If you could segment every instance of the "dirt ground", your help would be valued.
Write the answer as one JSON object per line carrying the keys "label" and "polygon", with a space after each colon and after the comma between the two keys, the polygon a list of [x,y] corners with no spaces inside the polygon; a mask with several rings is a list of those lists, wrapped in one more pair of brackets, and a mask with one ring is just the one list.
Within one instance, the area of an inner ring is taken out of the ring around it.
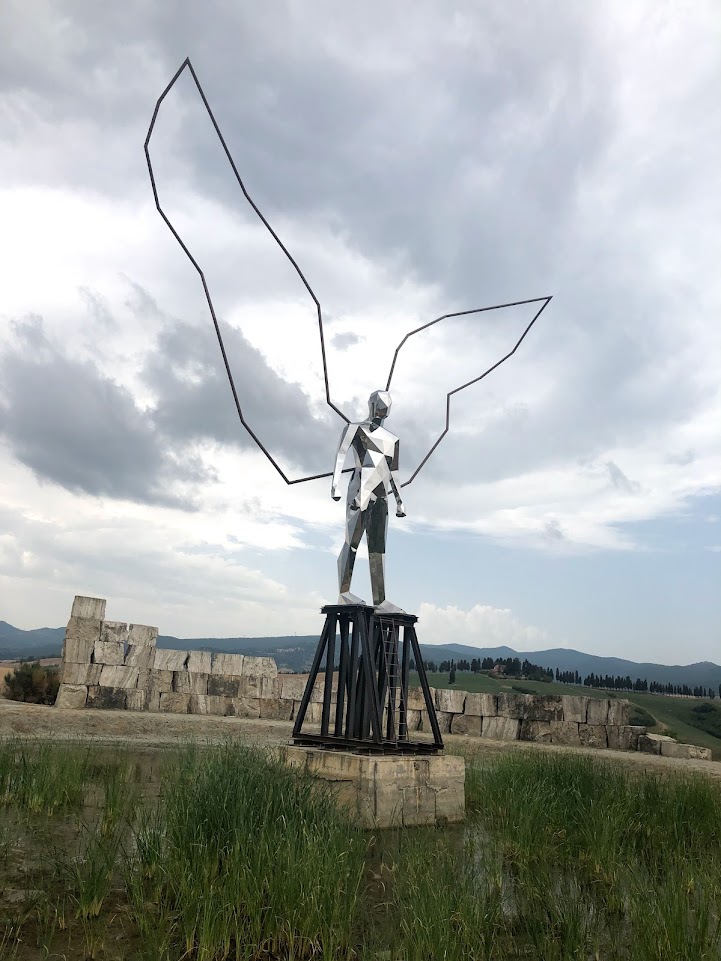
{"label": "dirt ground", "polygon": [[[71,710],[22,703],[0,698],[0,740],[18,735],[48,739],[95,741],[100,743],[133,746],[140,748],[173,746],[187,739],[204,743],[220,743],[229,737],[267,750],[290,742],[291,726],[289,722],[190,715],[123,711]],[[663,773],[696,771],[721,780],[721,762],[665,758],[639,753],[556,746],[530,742],[495,741],[455,735],[445,735],[444,740],[448,753],[461,754],[469,758],[501,751],[521,750],[581,753],[636,769]]]}

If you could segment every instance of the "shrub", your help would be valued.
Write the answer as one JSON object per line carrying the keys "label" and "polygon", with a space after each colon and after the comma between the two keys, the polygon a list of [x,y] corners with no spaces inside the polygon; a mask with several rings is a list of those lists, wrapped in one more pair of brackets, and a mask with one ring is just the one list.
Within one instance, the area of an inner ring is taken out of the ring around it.
{"label": "shrub", "polygon": [[13,673],[6,677],[5,684],[8,699],[32,703],[50,705],[54,704],[59,689],[59,672],[56,667],[40,665],[38,661],[24,663],[14,669]]}
{"label": "shrub", "polygon": [[634,726],[655,727],[657,722],[655,718],[642,708],[639,706],[635,705],[632,712],[630,720],[630,724]]}
{"label": "shrub", "polygon": [[512,685],[512,690],[519,693],[526,694],[534,694],[537,692],[521,685]]}
{"label": "shrub", "polygon": [[716,706],[706,702],[692,708],[692,711],[697,714],[705,714],[718,712],[719,710]]}

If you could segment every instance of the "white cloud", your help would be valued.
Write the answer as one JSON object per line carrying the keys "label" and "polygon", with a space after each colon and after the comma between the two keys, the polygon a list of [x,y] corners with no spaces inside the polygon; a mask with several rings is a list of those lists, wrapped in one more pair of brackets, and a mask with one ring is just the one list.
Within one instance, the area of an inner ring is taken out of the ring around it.
{"label": "white cloud", "polygon": [[487,648],[507,646],[519,651],[543,650],[550,646],[549,636],[537,627],[521,624],[509,609],[501,609],[485,605],[476,605],[468,611],[452,606],[441,608],[429,603],[421,603],[418,615],[423,625],[423,642],[427,644],[445,644],[454,643]]}

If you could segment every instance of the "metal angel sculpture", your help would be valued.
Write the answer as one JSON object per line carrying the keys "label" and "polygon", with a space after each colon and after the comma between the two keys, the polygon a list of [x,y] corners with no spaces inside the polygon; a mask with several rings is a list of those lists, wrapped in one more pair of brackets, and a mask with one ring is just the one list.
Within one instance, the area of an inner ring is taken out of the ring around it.
{"label": "metal angel sculpture", "polygon": [[[364,600],[350,593],[356,555],[364,534],[367,539],[373,607],[380,613],[405,613],[386,599],[385,580],[385,559],[389,496],[395,497],[397,518],[405,516],[400,490],[414,480],[450,429],[451,397],[484,378],[513,355],[551,299],[546,296],[445,314],[407,333],[396,348],[384,389],[375,390],[370,394],[368,418],[354,423],[331,399],[321,305],[298,264],[250,196],[242,180],[190,60],[186,59],[158,99],[144,145],[146,159],[157,210],[193,265],[201,280],[239,419],[254,441],[286,483],[290,485],[331,477],[331,496],[338,502],[341,498],[339,487],[347,455],[352,452],[354,463],[347,493],[345,540],[338,561],[338,605],[364,605]],[[245,416],[205,274],[161,205],[149,148],[161,104],[186,68],[193,80],[243,196],[292,266],[314,304],[317,320],[324,384],[325,404],[344,422],[333,471],[292,478],[281,466]],[[499,358],[486,369],[445,393],[445,426],[405,481],[400,480],[399,439],[383,426],[391,408],[390,389],[400,352],[409,340],[452,318],[464,318],[527,305],[531,308],[532,314],[519,336],[511,338],[508,333]]]}

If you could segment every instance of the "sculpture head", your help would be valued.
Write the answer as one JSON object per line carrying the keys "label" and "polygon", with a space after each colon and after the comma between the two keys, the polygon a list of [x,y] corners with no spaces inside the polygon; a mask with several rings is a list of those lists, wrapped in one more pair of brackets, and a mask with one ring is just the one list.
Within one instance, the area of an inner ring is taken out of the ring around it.
{"label": "sculpture head", "polygon": [[381,423],[388,415],[390,411],[392,401],[389,392],[382,390],[375,391],[371,394],[368,402],[369,406],[369,414],[370,420],[376,423]]}

